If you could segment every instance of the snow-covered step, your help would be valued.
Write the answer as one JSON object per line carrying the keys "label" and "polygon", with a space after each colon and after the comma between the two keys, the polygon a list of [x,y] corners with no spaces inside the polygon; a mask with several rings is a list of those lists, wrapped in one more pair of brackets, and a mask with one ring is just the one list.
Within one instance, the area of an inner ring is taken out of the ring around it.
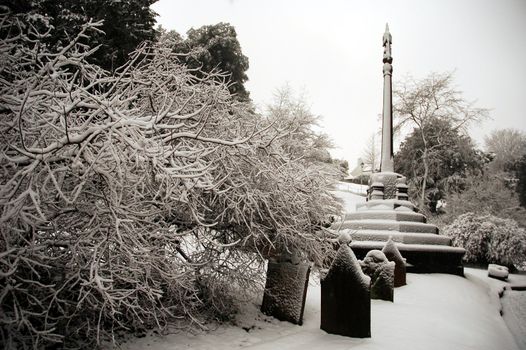
{"label": "snow-covered step", "polygon": [[411,211],[403,212],[405,211],[387,210],[365,210],[363,211],[353,212],[345,214],[345,220],[356,220],[375,219],[388,220],[403,221],[407,221],[425,223],[426,219],[425,215]]}
{"label": "snow-covered step", "polygon": [[[413,244],[395,243],[402,256],[406,259],[408,266],[408,272],[431,273],[447,273],[463,275],[462,259],[466,251],[462,248],[440,245]],[[351,248],[359,259],[363,259],[368,251],[375,249],[381,250],[386,242],[370,241],[352,241]]]}
{"label": "snow-covered step", "polygon": [[[401,251],[415,251],[436,252],[460,254],[464,254],[465,250],[464,248],[448,246],[438,245],[412,244],[396,243],[397,248]],[[385,244],[385,242],[371,241],[351,241],[351,248],[366,248],[377,249],[381,250]]]}
{"label": "snow-covered step", "polygon": [[438,228],[436,225],[417,222],[386,220],[365,219],[367,220],[347,220],[343,222],[335,223],[332,226],[333,229],[343,229],[366,230],[378,230],[393,231],[404,232],[425,233],[438,234]]}
{"label": "snow-covered step", "polygon": [[357,211],[368,210],[401,210],[401,211],[405,210],[416,211],[416,207],[409,201],[406,200],[388,199],[386,200],[370,200],[366,202],[362,203],[358,203],[356,206]]}
{"label": "snow-covered step", "polygon": [[386,242],[391,236],[395,242],[409,244],[441,245],[451,246],[451,238],[446,236],[426,233],[403,232],[379,230],[348,230],[354,242],[355,241],[377,241]]}

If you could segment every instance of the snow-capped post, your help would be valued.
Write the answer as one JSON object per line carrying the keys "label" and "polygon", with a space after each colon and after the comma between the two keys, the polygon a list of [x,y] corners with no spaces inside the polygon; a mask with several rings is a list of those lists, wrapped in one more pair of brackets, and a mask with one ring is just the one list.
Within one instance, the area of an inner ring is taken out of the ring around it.
{"label": "snow-capped post", "polygon": [[294,324],[302,325],[304,309],[311,266],[309,263],[301,262],[298,256],[293,253],[284,253],[276,259],[270,259],[268,263],[266,282],[261,310],[265,314],[272,316],[280,320],[290,322]]}
{"label": "snow-capped post", "polygon": [[382,251],[385,255],[389,261],[393,261],[395,263],[394,278],[394,288],[406,285],[406,268],[405,261],[393,240],[391,236],[383,248]]}
{"label": "snow-capped post", "polygon": [[328,272],[321,281],[321,323],[320,328],[328,333],[352,337],[363,338],[371,337],[370,325],[371,316],[370,285],[371,279],[362,272],[358,261],[355,255],[351,249],[347,244],[341,244]]}
{"label": "snow-capped post", "polygon": [[383,252],[376,250],[370,250],[367,254],[363,261],[359,261],[363,272],[371,278],[371,299],[378,299],[390,301],[394,301],[394,280],[395,262],[389,261]]}

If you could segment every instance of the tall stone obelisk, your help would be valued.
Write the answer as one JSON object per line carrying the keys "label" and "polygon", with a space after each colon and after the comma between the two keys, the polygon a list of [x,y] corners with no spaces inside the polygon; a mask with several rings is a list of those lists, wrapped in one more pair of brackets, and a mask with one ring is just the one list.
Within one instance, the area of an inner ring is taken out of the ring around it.
{"label": "tall stone obelisk", "polygon": [[394,172],[393,141],[392,81],[392,74],[393,70],[392,63],[393,59],[391,53],[392,37],[390,33],[387,23],[383,39],[383,45],[384,49],[383,60],[383,76],[384,80],[383,93],[382,133],[381,160],[380,169],[380,173],[373,173],[370,180],[370,185],[368,199],[407,199],[407,191],[406,178],[402,175]]}
{"label": "tall stone obelisk", "polygon": [[393,117],[392,112],[392,71],[393,73],[392,63],[393,59],[391,55],[391,49],[392,37],[389,31],[388,23],[386,27],[383,37],[384,54],[383,57],[383,75],[384,79],[383,98],[382,129],[382,138],[381,159],[380,172],[394,172],[393,151],[393,132],[392,121]]}

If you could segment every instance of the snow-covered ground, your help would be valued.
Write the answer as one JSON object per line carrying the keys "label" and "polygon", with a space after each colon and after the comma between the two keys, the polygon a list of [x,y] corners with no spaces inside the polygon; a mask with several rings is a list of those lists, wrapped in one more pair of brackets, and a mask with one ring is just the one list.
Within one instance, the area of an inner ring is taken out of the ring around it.
{"label": "snow-covered ground", "polygon": [[[344,201],[344,210],[347,212],[351,212],[356,211],[356,204],[361,203],[366,201],[365,197],[357,193],[360,185],[350,184],[339,182],[337,186],[338,190],[333,192]],[[351,185],[354,189],[352,191],[346,189],[342,190],[339,188],[347,187],[347,185]],[[366,192],[366,186],[365,189]]]}
{"label": "snow-covered ground", "polygon": [[[462,349],[493,350],[515,350],[519,348],[504,320],[500,315],[501,306],[498,294],[507,283],[486,277],[488,271],[466,268],[466,278],[442,274],[408,274],[407,279],[408,284],[395,290],[394,302],[371,300],[371,338],[359,339],[328,334],[320,329],[320,287],[317,278],[312,278],[308,289],[303,326],[298,326],[263,315],[259,312],[260,300],[249,303],[238,317],[235,325],[209,326],[214,330],[195,332],[181,332],[164,336],[149,336],[129,341],[122,348],[128,350],[148,349],[155,350],[195,349],[230,349],[237,348],[266,350],[275,349],[319,349],[402,350],[423,349],[458,350]],[[346,192],[338,192],[346,202],[346,209],[353,210],[357,202],[364,201],[363,197]],[[510,275],[509,282],[526,284],[526,276]]]}
{"label": "snow-covered ground", "polygon": [[394,303],[372,299],[371,308],[371,339],[358,339],[328,334],[320,329],[320,285],[314,278],[309,286],[303,326],[298,326],[263,315],[258,311],[258,303],[251,303],[238,318],[237,325],[228,325],[220,326],[210,332],[188,333],[184,332],[161,337],[151,336],[135,340],[124,345],[123,349],[132,350],[144,349],[161,350],[190,349],[229,349],[238,348],[267,350],[282,349],[335,349],[399,350],[417,349],[458,350],[462,349],[493,350],[519,350],[510,331],[499,313],[500,307],[498,294],[492,294],[491,281],[484,275],[485,271],[466,269],[466,278],[441,274],[408,274],[408,285],[396,289]]}
{"label": "snow-covered ground", "polygon": [[515,339],[520,349],[526,349],[526,291],[506,290],[502,299],[503,317],[511,332],[515,335]]}
{"label": "snow-covered ground", "polygon": [[337,182],[336,187],[338,191],[349,192],[356,194],[365,196],[367,192],[368,186],[367,184],[358,184],[343,182]]}

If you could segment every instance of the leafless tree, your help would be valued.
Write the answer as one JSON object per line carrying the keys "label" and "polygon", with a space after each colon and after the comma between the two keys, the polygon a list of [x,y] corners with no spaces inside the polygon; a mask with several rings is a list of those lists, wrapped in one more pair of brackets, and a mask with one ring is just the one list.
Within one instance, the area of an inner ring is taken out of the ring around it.
{"label": "leafless tree", "polygon": [[362,160],[364,164],[364,169],[374,172],[379,168],[380,157],[380,153],[379,146],[377,142],[376,134],[374,132],[368,140],[362,154]]}
{"label": "leafless tree", "polygon": [[424,79],[416,80],[410,77],[396,86],[394,90],[395,103],[393,107],[395,118],[397,118],[396,131],[401,131],[405,126],[413,127],[419,132],[424,146],[421,157],[424,171],[421,178],[419,207],[424,208],[425,194],[429,174],[431,158],[433,150],[426,139],[426,130],[437,120],[447,120],[454,130],[465,131],[469,124],[488,117],[488,109],[474,107],[474,102],[469,102],[464,99],[461,91],[456,90],[453,84],[453,77],[452,73],[439,74],[433,73]]}
{"label": "leafless tree", "polygon": [[310,109],[306,101],[306,97],[302,95],[296,95],[290,86],[285,86],[276,90],[272,103],[267,106],[267,114],[273,121],[294,131],[281,138],[281,141],[287,152],[295,157],[301,158],[314,163],[324,162],[329,163],[331,159],[328,149],[332,148],[333,144],[328,135],[314,129],[319,127],[321,117],[313,114]]}
{"label": "leafless tree", "polygon": [[55,343],[82,347],[113,339],[121,330],[141,332],[152,327],[162,328],[174,320],[185,319],[200,324],[204,309],[228,312],[227,293],[242,295],[261,287],[264,257],[283,249],[296,249],[305,258],[320,262],[329,243],[318,224],[341,209],[329,190],[332,179],[328,169],[310,164],[290,150],[289,142],[300,131],[287,119],[281,120],[252,113],[250,104],[237,102],[229,95],[227,78],[217,71],[196,78],[162,42],[137,48],[127,64],[110,74],[84,60],[96,49],[85,44],[101,23],[89,23],[59,52],[50,52],[43,43],[50,30],[42,16],[22,17],[0,14],[0,170],[0,343],[6,347],[42,347]]}
{"label": "leafless tree", "polygon": [[492,131],[489,136],[485,136],[485,146],[487,151],[492,153],[495,156],[490,165],[496,171],[510,171],[514,166],[526,152],[526,135],[524,132],[514,129],[501,129]]}

